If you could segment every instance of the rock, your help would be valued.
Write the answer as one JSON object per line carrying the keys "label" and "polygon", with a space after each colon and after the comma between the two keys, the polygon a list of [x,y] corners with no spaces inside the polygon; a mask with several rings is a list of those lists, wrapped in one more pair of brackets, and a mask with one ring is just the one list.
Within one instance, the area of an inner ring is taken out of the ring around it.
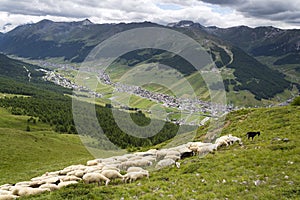
{"label": "rock", "polygon": [[291,141],[287,138],[285,138],[281,141],[286,142],[288,142]]}
{"label": "rock", "polygon": [[254,183],[255,186],[259,186],[261,183],[261,181],[259,180],[255,180]]}

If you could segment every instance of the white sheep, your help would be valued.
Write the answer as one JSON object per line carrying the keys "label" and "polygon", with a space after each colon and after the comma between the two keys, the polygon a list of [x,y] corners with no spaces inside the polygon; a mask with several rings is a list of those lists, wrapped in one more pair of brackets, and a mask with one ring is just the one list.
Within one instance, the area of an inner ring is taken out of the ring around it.
{"label": "white sheep", "polygon": [[170,158],[161,160],[157,163],[155,168],[159,169],[173,165],[175,165],[175,161],[172,159],[168,159]]}
{"label": "white sheep", "polygon": [[6,184],[1,186],[0,187],[1,190],[5,190],[9,191],[11,187],[14,187],[10,184]]}
{"label": "white sheep", "polygon": [[135,172],[144,171],[148,171],[140,167],[130,167],[127,169],[127,173],[130,172]]}
{"label": "white sheep", "polygon": [[148,171],[141,171],[137,172],[130,172],[124,175],[125,180],[125,184],[129,179],[130,184],[133,180],[134,181],[138,179],[142,179],[140,178],[147,177],[149,180],[149,175]]}
{"label": "white sheep", "polygon": [[113,166],[106,165],[108,166],[104,166],[102,169],[102,171],[107,170],[114,170],[119,172],[122,171],[118,168]]}
{"label": "white sheep", "polygon": [[130,167],[135,166],[135,162],[133,161],[124,161],[126,162],[122,162],[121,165],[121,169],[126,170]]}
{"label": "white sheep", "polygon": [[82,169],[78,170],[75,170],[68,173],[67,172],[67,176],[71,176],[72,175],[78,177],[78,178],[82,178],[85,173],[84,170],[80,170]]}
{"label": "white sheep", "polygon": [[197,152],[198,155],[201,155],[209,153],[214,153],[214,151],[216,151],[218,147],[218,144],[210,144],[212,145],[201,146],[203,147],[198,147]]}
{"label": "white sheep", "polygon": [[176,161],[180,160],[180,156],[174,155],[167,155],[163,158],[166,159],[171,159],[175,161]]}
{"label": "white sheep", "polygon": [[191,147],[199,147],[209,145],[210,143],[196,142],[188,142],[186,145],[186,147],[190,148]]}
{"label": "white sheep", "polygon": [[58,185],[49,183],[47,183],[42,185],[38,188],[45,189],[50,189],[50,191],[58,190],[59,189]]}
{"label": "white sheep", "polygon": [[15,184],[15,186],[26,187],[30,187],[31,181],[21,181],[23,182],[19,182]]}
{"label": "white sheep", "polygon": [[104,170],[100,173],[109,179],[112,180],[112,179],[121,178],[123,181],[124,179],[123,175],[121,175],[118,171],[114,170]]}
{"label": "white sheep", "polygon": [[60,178],[61,177],[57,176],[55,177],[45,177],[35,181],[33,181],[30,183],[30,187],[37,187],[43,184],[50,183],[55,183],[59,182]]}
{"label": "white sheep", "polygon": [[63,181],[65,182],[68,181],[78,181],[82,179],[80,178],[79,178],[73,175],[69,175],[71,176],[64,176],[59,179]]}
{"label": "white sheep", "polygon": [[99,173],[94,173],[94,172],[92,173],[88,173],[83,176],[83,180],[86,184],[93,183],[98,183],[98,187],[101,183],[101,181],[105,181],[105,182],[106,187],[110,181],[110,179],[103,175]]}
{"label": "white sheep", "polygon": [[225,146],[223,145],[228,146],[229,146],[228,141],[229,141],[229,137],[227,136],[221,136],[221,137],[216,139],[215,144],[217,144],[218,147]]}
{"label": "white sheep", "polygon": [[87,173],[89,173],[97,171],[101,171],[103,167],[104,166],[100,166],[99,165],[95,166],[91,166],[85,169],[84,171],[85,175]]}
{"label": "white sheep", "polygon": [[135,166],[141,167],[145,167],[150,166],[153,164],[151,161],[144,159],[140,159],[142,160],[136,160],[135,162]]}
{"label": "white sheep", "polygon": [[238,142],[239,145],[243,145],[241,138],[239,138],[235,136],[229,135],[229,142],[231,145],[235,143],[236,142]]}
{"label": "white sheep", "polygon": [[14,200],[18,198],[18,196],[10,194],[6,194],[8,195],[0,195],[0,200]]}
{"label": "white sheep", "polygon": [[61,189],[63,187],[74,184],[78,184],[78,182],[76,181],[68,181],[64,182],[60,182],[58,185],[58,189]]}
{"label": "white sheep", "polygon": [[163,159],[166,155],[168,152],[166,149],[161,149],[163,150],[159,150],[156,152],[156,156],[157,160]]}
{"label": "white sheep", "polygon": [[100,162],[97,160],[91,160],[87,161],[87,164],[85,165],[89,166],[93,166],[98,164]]}
{"label": "white sheep", "polygon": [[151,163],[156,162],[156,157],[154,156],[146,156],[142,158],[145,160],[147,160],[153,162]]}
{"label": "white sheep", "polygon": [[33,188],[29,187],[16,186],[13,190],[12,193],[13,195],[22,196],[26,196],[39,194],[47,191],[50,191],[50,189]]}

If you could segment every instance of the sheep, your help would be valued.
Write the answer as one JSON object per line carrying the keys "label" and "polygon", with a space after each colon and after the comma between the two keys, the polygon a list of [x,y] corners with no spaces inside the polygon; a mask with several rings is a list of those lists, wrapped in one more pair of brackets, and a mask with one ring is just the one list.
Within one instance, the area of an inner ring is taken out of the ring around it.
{"label": "sheep", "polygon": [[99,173],[88,173],[84,175],[83,178],[84,183],[88,184],[91,183],[98,183],[98,187],[100,185],[101,181],[105,181],[105,185],[107,186],[110,181],[110,179],[103,175]]}
{"label": "sheep", "polygon": [[132,172],[138,172],[143,171],[148,172],[148,171],[140,167],[130,167],[127,169],[127,173]]}
{"label": "sheep", "polygon": [[115,170],[119,172],[122,171],[118,168],[113,166],[104,166],[102,169],[102,171],[107,170]]}
{"label": "sheep", "polygon": [[11,194],[11,192],[6,190],[0,190],[0,195],[7,195]]}
{"label": "sheep", "polygon": [[75,176],[79,178],[82,178],[85,173],[83,170],[76,170],[72,171],[68,173],[67,172],[67,176],[71,176],[71,175]]}
{"label": "sheep", "polygon": [[82,179],[80,178],[79,178],[73,175],[69,176],[65,176],[60,178],[60,180],[65,181],[63,182],[70,181],[78,181]]}
{"label": "sheep", "polygon": [[49,183],[47,183],[42,185],[38,188],[44,189],[48,189],[46,188],[50,189],[50,191],[58,190],[59,189],[58,185]]}
{"label": "sheep", "polygon": [[30,186],[31,182],[29,181],[22,181],[24,182],[19,182],[15,184],[15,186],[28,187]]}
{"label": "sheep", "polygon": [[47,176],[58,176],[60,171],[56,171],[52,172],[46,172],[46,173],[42,175],[42,177]]}
{"label": "sheep", "polygon": [[148,171],[140,171],[138,172],[130,172],[124,175],[125,180],[125,184],[129,179],[130,184],[133,180],[134,181],[138,179],[140,179],[144,177],[147,177],[149,181],[149,175]]}
{"label": "sheep", "polygon": [[197,154],[200,155],[206,154],[209,153],[214,153],[215,150],[216,152],[218,145],[219,144],[210,144],[212,145],[203,146],[198,148],[197,150]]}
{"label": "sheep", "polygon": [[221,137],[216,139],[215,144],[217,144],[218,147],[225,146],[223,145],[229,146],[228,142],[229,140],[229,136],[221,136]]}
{"label": "sheep", "polygon": [[145,160],[149,161],[153,162],[152,163],[156,161],[156,157],[152,156],[147,156],[142,158]]}
{"label": "sheep", "polygon": [[229,135],[229,144],[231,145],[235,143],[236,142],[240,143],[238,144],[242,146],[243,144],[241,138],[239,138],[235,136]]}
{"label": "sheep", "polygon": [[156,152],[156,159],[158,160],[163,159],[166,155],[168,151],[165,149],[163,149]]}
{"label": "sheep", "polygon": [[128,161],[134,161],[143,159],[143,157],[141,156],[135,156],[130,158],[129,157]]}
{"label": "sheep", "polygon": [[84,170],[87,166],[80,164],[78,165],[72,165],[65,168],[63,169],[71,169],[71,171],[74,170],[80,170],[78,169]]}
{"label": "sheep", "polygon": [[10,194],[6,194],[8,195],[0,195],[0,200],[14,200],[18,198],[18,196]]}
{"label": "sheep", "polygon": [[68,181],[64,182],[60,182],[58,185],[58,189],[62,189],[60,188],[73,184],[78,184],[78,182],[76,181]]}
{"label": "sheep", "polygon": [[120,167],[125,170],[129,168],[130,167],[136,166],[140,167],[151,166],[153,163],[150,161],[146,159],[140,159],[142,160],[129,161],[123,162]]}
{"label": "sheep", "polygon": [[95,159],[98,160],[99,163],[104,163],[102,164],[108,163],[112,163],[116,161],[116,158],[112,157],[108,158],[102,159]]}
{"label": "sheep", "polygon": [[116,160],[119,162],[124,162],[128,160],[129,159],[125,156],[120,156],[116,157]]}
{"label": "sheep", "polygon": [[55,183],[59,182],[60,178],[61,177],[55,176],[57,177],[52,177],[41,179],[43,180],[38,181],[39,184],[51,183]]}
{"label": "sheep", "polygon": [[18,186],[14,188],[12,192],[13,195],[22,196],[20,197],[25,196],[34,195],[42,193],[48,191],[50,191],[50,189],[41,188],[37,188],[25,187],[19,186],[18,188]]}
{"label": "sheep", "polygon": [[91,160],[87,161],[87,164],[85,165],[89,166],[93,166],[98,164],[99,163],[98,160]]}
{"label": "sheep", "polygon": [[181,157],[180,156],[172,155],[167,155],[163,158],[166,159],[171,159],[175,161],[181,160],[180,159]]}
{"label": "sheep", "polygon": [[123,180],[124,180],[124,176],[119,173],[118,171],[114,170],[104,170],[100,173],[103,175],[107,178],[111,180],[113,179],[120,178]]}
{"label": "sheep", "polygon": [[14,187],[10,184],[7,184],[0,186],[0,189],[3,190],[9,191],[11,187]]}
{"label": "sheep", "polygon": [[190,153],[193,151],[191,150],[184,144],[185,145],[181,145],[176,148],[176,152],[177,150],[180,154],[180,158],[183,154]]}
{"label": "sheep", "polygon": [[188,142],[186,145],[187,148],[194,147],[199,147],[204,146],[212,144],[210,143],[196,142]]}
{"label": "sheep", "polygon": [[159,169],[173,165],[175,165],[175,161],[171,159],[167,158],[169,159],[165,159],[161,160],[157,163],[155,168]]}
{"label": "sheep", "polygon": [[95,165],[97,166],[93,166],[87,167],[84,171],[84,173],[88,173],[102,170],[103,166],[104,165]]}
{"label": "sheep", "polygon": [[143,159],[139,160],[136,160],[135,162],[135,166],[142,167],[151,166],[153,163],[151,161]]}
{"label": "sheep", "polygon": [[122,168],[120,169],[126,170],[130,167],[135,166],[135,162],[133,161],[124,161],[126,162],[122,162],[120,167]]}
{"label": "sheep", "polygon": [[213,143],[209,143],[195,142],[189,142],[189,144],[188,142],[186,146],[189,147],[187,148],[193,152],[193,155],[197,154],[199,148],[211,145]]}

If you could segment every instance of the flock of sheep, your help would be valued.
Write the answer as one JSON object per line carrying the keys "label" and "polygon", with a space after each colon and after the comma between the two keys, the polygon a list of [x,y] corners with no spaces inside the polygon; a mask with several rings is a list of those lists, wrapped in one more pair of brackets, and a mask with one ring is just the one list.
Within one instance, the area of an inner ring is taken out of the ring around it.
{"label": "flock of sheep", "polygon": [[77,184],[80,180],[87,184],[94,183],[107,185],[115,179],[120,179],[125,183],[135,181],[138,179],[147,178],[149,179],[149,171],[145,169],[153,167],[158,170],[165,167],[172,166],[180,167],[179,160],[195,155],[204,155],[208,153],[212,153],[222,146],[228,146],[237,143],[243,145],[240,138],[230,135],[226,135],[216,139],[215,143],[191,142],[173,148],[157,150],[156,149],[152,149],[145,152],[138,152],[131,154],[126,154],[122,156],[116,156],[108,158],[91,160],[85,165],[73,165],[58,171],[52,172],[47,172],[39,177],[32,178],[30,181],[20,182],[13,185],[7,184],[0,186],[0,200],[6,200],[15,199],[21,196],[35,195],[47,191],[54,191],[71,184]]}

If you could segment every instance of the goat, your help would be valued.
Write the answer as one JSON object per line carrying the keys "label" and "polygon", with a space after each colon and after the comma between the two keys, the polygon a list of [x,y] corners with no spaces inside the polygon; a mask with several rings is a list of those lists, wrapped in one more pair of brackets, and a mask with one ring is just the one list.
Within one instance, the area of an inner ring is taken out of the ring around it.
{"label": "goat", "polygon": [[249,140],[251,137],[253,141],[253,139],[257,134],[259,136],[260,135],[260,131],[256,132],[247,132],[247,134],[246,134]]}

